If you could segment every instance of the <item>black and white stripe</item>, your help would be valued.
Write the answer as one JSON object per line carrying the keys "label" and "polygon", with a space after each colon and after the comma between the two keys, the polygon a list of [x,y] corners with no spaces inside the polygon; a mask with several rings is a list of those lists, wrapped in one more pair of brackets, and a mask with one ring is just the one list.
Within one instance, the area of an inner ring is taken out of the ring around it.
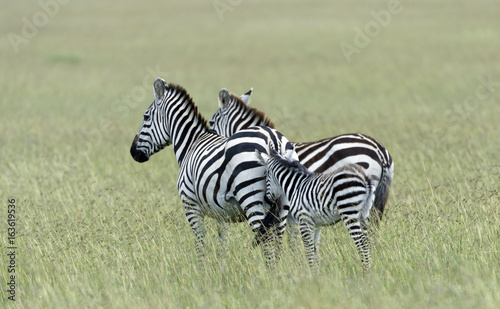
{"label": "black and white stripe", "polygon": [[[144,114],[144,120],[131,146],[131,155],[137,162],[146,162],[150,156],[171,144],[180,168],[177,185],[187,219],[195,235],[197,255],[203,261],[205,232],[204,217],[212,217],[221,222],[239,222],[246,219],[260,238],[271,228],[277,228],[280,237],[284,229],[289,208],[280,201],[268,201],[265,196],[265,169],[255,155],[255,149],[266,154],[272,149],[290,157],[296,156],[292,146],[284,136],[277,131],[268,127],[252,127],[241,131],[228,138],[209,132],[206,122],[198,112],[191,98],[183,88],[177,85],[169,84],[159,78],[154,83],[155,100]],[[263,241],[267,260],[269,261],[275,258],[272,247],[264,236]],[[221,101],[229,100],[228,92],[221,94]]]}
{"label": "black and white stripe", "polygon": [[334,224],[340,220],[344,222],[359,252],[364,269],[370,269],[370,245],[367,230],[368,219],[374,200],[374,186],[362,167],[356,164],[348,164],[341,167],[329,174],[312,173],[298,161],[290,161],[280,156],[277,152],[271,151],[271,155],[260,153],[261,163],[267,167],[266,185],[268,197],[280,197],[284,195],[290,204],[289,221],[292,217],[298,222],[309,264],[313,269],[317,269],[317,247],[312,235],[317,227]]}
{"label": "black and white stripe", "polygon": [[[292,142],[298,155],[300,162],[312,172],[328,174],[347,164],[358,164],[364,168],[368,176],[372,179],[376,189],[374,207],[378,213],[370,219],[377,225],[382,216],[388,199],[390,187],[394,172],[394,163],[388,151],[376,140],[366,135],[354,133],[356,134],[345,134],[334,137],[312,142]],[[242,129],[256,125],[263,125],[274,127],[273,123],[266,117],[264,113],[247,104],[252,90],[240,97],[231,93],[229,102],[219,102],[219,108],[209,121],[210,129],[219,134],[228,137]],[[320,232],[318,228],[314,238],[319,242]],[[294,232],[293,222],[289,222],[289,231]]]}

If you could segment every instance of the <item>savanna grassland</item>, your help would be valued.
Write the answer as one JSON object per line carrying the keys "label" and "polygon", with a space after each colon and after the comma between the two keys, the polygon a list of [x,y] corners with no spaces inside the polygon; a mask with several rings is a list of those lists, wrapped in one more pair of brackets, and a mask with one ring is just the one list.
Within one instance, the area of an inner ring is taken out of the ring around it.
{"label": "savanna grassland", "polygon": [[[500,301],[500,6],[498,1],[388,1],[233,1],[199,2],[191,1],[145,2],[129,1],[111,2],[53,1],[51,8],[34,1],[3,1],[0,13],[0,132],[0,307],[37,308],[403,308],[498,308]],[[228,259],[219,261],[215,222],[208,220],[207,269],[197,270],[193,239],[176,188],[178,167],[171,147],[164,150],[143,164],[136,163],[129,154],[130,144],[142,121],[142,114],[153,100],[152,85],[157,76],[185,87],[207,119],[217,108],[217,92],[223,87],[240,94],[254,86],[252,105],[264,111],[290,140],[305,141],[357,131],[374,137],[389,149],[395,161],[393,188],[374,246],[371,272],[363,275],[354,246],[342,225],[322,229],[320,275],[310,275],[300,242],[294,245],[297,255],[288,247],[276,269],[266,269],[260,249],[251,247],[253,236],[247,224],[233,224],[230,229]],[[8,212],[11,199],[15,199],[15,302],[9,300]]]}

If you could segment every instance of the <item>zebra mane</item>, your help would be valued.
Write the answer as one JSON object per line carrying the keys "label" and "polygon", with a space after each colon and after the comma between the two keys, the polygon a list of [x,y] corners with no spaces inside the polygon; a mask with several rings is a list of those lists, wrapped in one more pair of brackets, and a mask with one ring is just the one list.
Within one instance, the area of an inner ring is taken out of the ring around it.
{"label": "zebra mane", "polygon": [[309,176],[315,174],[310,171],[303,165],[298,161],[290,161],[282,157],[275,149],[271,148],[270,151],[271,158],[277,161],[286,168],[293,171],[294,172]]}
{"label": "zebra mane", "polygon": [[203,115],[198,111],[198,108],[191,97],[185,89],[181,86],[177,84],[169,83],[168,84],[168,88],[176,92],[180,93],[187,103],[187,105],[191,107],[195,115],[195,116],[200,122],[205,129],[208,130],[208,127],[207,122]]}
{"label": "zebra mane", "polygon": [[264,122],[262,125],[269,127],[274,129],[275,127],[274,123],[265,115],[265,113],[259,110],[254,107],[250,106],[243,101],[240,96],[237,95],[233,93],[229,93],[232,101],[235,105],[235,110],[244,111],[242,112],[247,113],[251,115],[252,117],[257,118]]}

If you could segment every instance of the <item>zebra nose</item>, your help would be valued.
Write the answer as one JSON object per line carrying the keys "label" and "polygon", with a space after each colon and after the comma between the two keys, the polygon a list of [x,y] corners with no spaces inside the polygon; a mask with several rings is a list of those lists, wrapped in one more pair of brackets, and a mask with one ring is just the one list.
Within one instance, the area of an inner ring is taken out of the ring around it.
{"label": "zebra nose", "polygon": [[131,149],[131,154],[134,160],[140,163],[141,163],[145,162],[149,160],[149,157],[143,152],[135,149]]}
{"label": "zebra nose", "polygon": [[137,143],[138,137],[137,134],[132,144],[130,149],[130,153],[134,160],[140,163],[141,163],[145,162],[149,160],[149,157],[143,152],[137,149]]}

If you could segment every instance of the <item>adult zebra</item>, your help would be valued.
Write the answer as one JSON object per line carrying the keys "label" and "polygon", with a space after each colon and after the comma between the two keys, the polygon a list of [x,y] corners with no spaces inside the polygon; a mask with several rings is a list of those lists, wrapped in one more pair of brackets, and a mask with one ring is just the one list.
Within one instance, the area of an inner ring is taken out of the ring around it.
{"label": "adult zebra", "polygon": [[254,150],[267,153],[272,149],[291,158],[297,158],[292,146],[284,136],[276,130],[266,127],[253,127],[243,130],[229,138],[222,137],[209,131],[205,119],[198,113],[197,108],[188,94],[181,86],[166,83],[163,79],[157,78],[154,83],[154,101],[145,112],[142,125],[134,139],[130,151],[133,158],[138,162],[148,161],[151,155],[172,144],[175,155],[180,168],[177,185],[187,219],[194,234],[196,249],[200,262],[203,262],[205,232],[204,217],[208,216],[224,222],[240,222],[247,219],[257,238],[264,242],[265,259],[269,264],[275,257],[273,239],[266,234],[268,229],[277,228],[279,241],[285,226],[289,207],[282,201],[268,201],[265,196],[265,167],[260,165]]}
{"label": "adult zebra", "polygon": [[271,149],[271,155],[257,153],[261,163],[267,167],[266,180],[267,187],[266,194],[270,197],[276,197],[285,196],[291,206],[289,214],[299,222],[301,234],[309,264],[313,269],[317,269],[317,248],[311,234],[316,227],[334,224],[340,220],[344,222],[358,250],[364,269],[368,270],[370,266],[370,244],[367,229],[367,222],[374,199],[374,186],[362,167],[356,164],[348,164],[341,167],[330,174],[312,173],[297,161],[290,161],[282,157],[276,152]]}
{"label": "adult zebra", "polygon": [[[300,163],[312,172],[328,174],[347,164],[358,164],[364,168],[368,176],[372,179],[376,189],[375,194],[374,208],[378,210],[378,216],[371,216],[377,226],[381,219],[388,199],[390,187],[394,172],[394,163],[388,151],[376,140],[366,135],[360,134],[345,134],[312,142],[292,142],[298,155]],[[209,121],[210,129],[214,132],[227,137],[231,136],[240,130],[255,125],[264,125],[274,128],[272,121],[268,119],[264,113],[246,104],[252,92],[252,89],[240,98],[231,92],[229,101],[219,101],[219,108],[213,115]],[[290,230],[295,231],[292,227],[298,223],[289,217]],[[319,243],[320,233],[319,228],[315,232],[315,242]],[[222,89],[219,93],[227,93],[227,89]]]}

